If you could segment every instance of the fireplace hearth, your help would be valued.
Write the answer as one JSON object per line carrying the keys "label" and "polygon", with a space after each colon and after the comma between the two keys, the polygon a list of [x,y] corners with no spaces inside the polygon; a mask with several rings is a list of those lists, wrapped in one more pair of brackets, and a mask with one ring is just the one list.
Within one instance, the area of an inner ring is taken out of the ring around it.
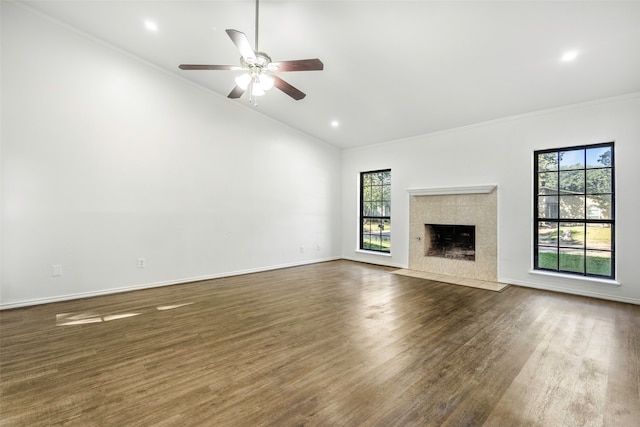
{"label": "fireplace hearth", "polygon": [[425,225],[425,256],[430,256],[461,260],[475,261],[475,226],[471,225],[426,224]]}

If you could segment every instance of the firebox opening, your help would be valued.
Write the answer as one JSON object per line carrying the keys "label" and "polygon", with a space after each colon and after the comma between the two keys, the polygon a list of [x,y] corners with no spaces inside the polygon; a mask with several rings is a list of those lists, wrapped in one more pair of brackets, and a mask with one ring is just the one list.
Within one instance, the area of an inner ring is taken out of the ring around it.
{"label": "firebox opening", "polygon": [[425,224],[425,256],[431,256],[462,260],[468,260],[475,261],[475,226],[471,225],[454,225],[432,224]]}

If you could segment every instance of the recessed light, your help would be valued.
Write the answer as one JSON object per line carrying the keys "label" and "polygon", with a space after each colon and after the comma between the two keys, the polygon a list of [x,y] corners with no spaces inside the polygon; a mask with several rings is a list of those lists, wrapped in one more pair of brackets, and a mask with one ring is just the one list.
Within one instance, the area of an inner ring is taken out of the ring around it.
{"label": "recessed light", "polygon": [[334,127],[334,128],[339,126],[339,122],[337,120],[333,120],[332,122],[331,120],[331,126]]}
{"label": "recessed light", "polygon": [[564,53],[561,59],[565,62],[570,62],[574,60],[575,60],[578,55],[578,52],[574,50],[570,51],[568,51]]}
{"label": "recessed light", "polygon": [[145,26],[148,30],[153,31],[157,31],[158,29],[157,25],[155,22],[147,20],[146,22],[145,20]]}

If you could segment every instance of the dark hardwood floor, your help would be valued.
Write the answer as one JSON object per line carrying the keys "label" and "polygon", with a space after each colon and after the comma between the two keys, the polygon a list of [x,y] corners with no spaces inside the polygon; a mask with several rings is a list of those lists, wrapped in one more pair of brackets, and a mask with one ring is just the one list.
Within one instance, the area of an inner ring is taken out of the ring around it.
{"label": "dark hardwood floor", "polygon": [[640,426],[640,306],[540,291],[513,286],[500,293],[388,274],[391,269],[346,261],[337,261],[274,271],[4,311],[0,312],[0,424],[10,426],[64,425],[69,426],[262,426],[326,425],[331,426],[442,426]]}

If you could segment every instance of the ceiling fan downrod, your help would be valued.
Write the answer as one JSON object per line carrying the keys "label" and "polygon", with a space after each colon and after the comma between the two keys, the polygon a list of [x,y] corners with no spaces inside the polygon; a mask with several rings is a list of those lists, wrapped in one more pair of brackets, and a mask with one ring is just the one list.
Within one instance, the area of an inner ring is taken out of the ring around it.
{"label": "ceiling fan downrod", "polygon": [[259,21],[259,0],[256,0],[255,13],[255,51],[259,51],[258,39]]}

